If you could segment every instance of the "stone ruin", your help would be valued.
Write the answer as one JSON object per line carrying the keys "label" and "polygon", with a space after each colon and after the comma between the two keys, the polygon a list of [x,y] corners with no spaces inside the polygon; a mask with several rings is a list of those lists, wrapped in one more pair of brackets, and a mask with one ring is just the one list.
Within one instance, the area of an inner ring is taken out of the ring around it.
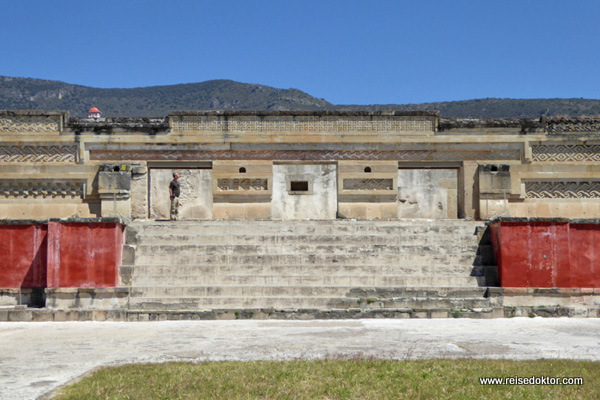
{"label": "stone ruin", "polygon": [[490,219],[494,216],[600,218],[600,123],[594,119],[490,120],[444,120],[435,112],[173,112],[163,119],[71,119],[66,111],[0,111],[0,218],[47,218],[120,216],[133,219],[152,219],[168,217],[168,184],[172,171],[180,171],[183,186],[181,215],[183,219],[351,219],[442,218]]}
{"label": "stone ruin", "polygon": [[[43,311],[0,311],[0,319],[109,319],[200,318],[307,315],[311,317],[517,315],[526,307],[549,306],[545,314],[599,316],[600,281],[596,279],[600,265],[597,249],[600,213],[600,123],[598,119],[442,119],[437,112],[236,112],[202,111],[171,112],[166,118],[77,119],[62,111],[0,111],[0,214],[5,256],[0,269],[0,301],[47,305]],[[174,171],[181,175],[180,221],[173,226],[158,222],[169,217],[168,184]],[[503,238],[519,244],[525,251],[501,243]],[[484,221],[496,220],[491,238]],[[173,266],[159,260],[178,259]]]}

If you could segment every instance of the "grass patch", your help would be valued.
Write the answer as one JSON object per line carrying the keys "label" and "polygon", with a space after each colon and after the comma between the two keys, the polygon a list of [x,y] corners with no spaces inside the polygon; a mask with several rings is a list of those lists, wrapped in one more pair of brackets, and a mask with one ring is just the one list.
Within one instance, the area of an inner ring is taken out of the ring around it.
{"label": "grass patch", "polygon": [[[600,399],[600,363],[556,360],[530,361],[480,360],[443,360],[387,361],[358,359],[344,360],[335,359],[316,361],[255,362],[206,362],[197,364],[181,363],[130,365],[102,369],[72,385],[62,388],[54,399],[113,399],[117,400],[184,399],[478,399]],[[579,386],[484,386],[479,383],[479,377],[516,377],[584,377],[584,384]]]}

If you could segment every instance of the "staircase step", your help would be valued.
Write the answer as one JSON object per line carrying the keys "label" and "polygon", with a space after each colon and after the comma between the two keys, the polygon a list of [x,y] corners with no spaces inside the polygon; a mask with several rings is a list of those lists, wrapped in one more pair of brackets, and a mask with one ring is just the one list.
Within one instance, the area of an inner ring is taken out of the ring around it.
{"label": "staircase step", "polygon": [[366,275],[362,276],[326,275],[322,276],[306,275],[300,276],[278,275],[211,275],[207,276],[201,275],[176,275],[165,278],[165,275],[141,275],[132,277],[132,286],[139,287],[161,286],[167,284],[171,286],[230,286],[241,285],[256,286],[260,285],[289,287],[294,286],[312,286],[316,287],[329,286],[386,287],[421,286],[425,283],[439,282],[456,286],[471,286],[478,281],[466,273],[462,275],[446,273],[433,278],[429,275],[420,274],[389,276],[382,276]]}
{"label": "staircase step", "polygon": [[[131,298],[143,296],[154,297],[207,297],[224,297],[228,296],[259,297],[295,296],[302,297],[306,296],[323,297],[330,297],[335,296],[346,297],[350,295],[354,297],[360,296],[361,291],[353,291],[357,286],[311,286],[255,285],[226,285],[208,286],[198,285],[184,286],[165,285],[161,286],[136,286],[131,289]],[[470,286],[461,287],[477,287],[475,277],[467,278],[460,277],[456,278],[442,277],[438,282],[461,283],[474,283]],[[425,283],[431,283],[430,277],[423,277],[419,280],[416,276],[406,280],[411,283],[410,287],[426,287]],[[380,293],[387,293],[383,291],[372,291],[370,296],[382,297]]]}
{"label": "staircase step", "polygon": [[346,276],[391,276],[418,273],[429,274],[452,273],[469,273],[478,268],[472,264],[425,264],[403,261],[394,263],[372,262],[357,264],[357,260],[353,260],[352,263],[346,263],[334,262],[326,264],[320,263],[303,264],[291,263],[269,264],[270,263],[237,264],[210,262],[199,264],[136,264],[132,276],[165,276],[169,275],[186,276],[206,276],[216,275],[225,276],[229,275],[234,276],[252,275],[269,276],[277,275],[296,276],[315,276],[315,271],[329,275]]}
{"label": "staircase step", "polygon": [[316,235],[298,235],[282,234],[278,235],[238,234],[232,235],[222,234],[218,235],[212,234],[200,235],[196,233],[192,234],[182,234],[178,232],[170,234],[158,233],[154,235],[141,235],[145,245],[164,245],[175,244],[184,245],[191,244],[204,245],[208,244],[219,245],[282,245],[300,243],[307,244],[359,244],[382,245],[421,244],[449,245],[453,244],[464,245],[476,245],[479,239],[474,235],[454,237],[449,235],[431,234],[408,234],[404,233],[395,235],[374,233],[367,235],[346,234]]}
{"label": "staircase step", "polygon": [[247,308],[305,309],[314,308],[327,308],[348,309],[352,308],[371,309],[394,308],[417,309],[421,310],[436,309],[457,310],[479,308],[490,308],[494,306],[491,302],[486,299],[419,298],[405,299],[396,299],[392,301],[380,301],[369,299],[345,299],[337,297],[319,297],[315,296],[305,297],[286,297],[268,296],[257,298],[225,296],[227,297],[212,297],[201,299],[194,297],[182,297],[165,299],[161,297],[148,297],[141,299],[131,299],[131,309],[156,310],[176,310],[236,308],[242,309]]}
{"label": "staircase step", "polygon": [[127,268],[131,275],[130,310],[182,310],[191,312],[195,310],[300,309],[382,309],[431,310],[482,309],[494,308],[490,300],[484,297],[485,289],[480,287],[483,279],[481,263],[489,258],[490,248],[481,249],[477,232],[485,228],[481,222],[449,220],[357,221],[227,221],[212,220],[208,221],[184,221],[171,223],[135,222],[127,227],[127,241],[135,251],[135,264]]}
{"label": "staircase step", "polygon": [[470,222],[457,224],[449,223],[411,223],[413,224],[374,222],[370,223],[360,222],[343,222],[335,221],[319,223],[319,221],[311,221],[307,223],[284,221],[251,221],[224,221],[219,223],[198,221],[199,222],[185,224],[181,223],[146,225],[137,224],[133,227],[139,234],[146,235],[175,233],[184,230],[186,235],[204,234],[209,231],[211,235],[243,235],[247,234],[276,235],[349,235],[376,234],[381,235],[408,234],[423,234],[427,235],[446,234],[474,235],[477,227],[483,227],[484,223],[474,223]]}
{"label": "staircase step", "polygon": [[234,254],[166,254],[158,252],[136,252],[136,264],[161,265],[167,264],[188,265],[192,264],[203,265],[207,264],[224,265],[237,265],[241,266],[249,264],[282,265],[296,264],[301,265],[329,265],[333,264],[342,265],[353,263],[360,259],[369,264],[380,263],[385,265],[428,264],[448,265],[453,264],[478,264],[480,257],[472,254],[466,254],[458,257],[441,254],[410,254],[404,253],[392,255],[364,254],[357,253],[352,255],[344,254],[278,254],[274,255],[268,254],[248,254],[244,255]]}
{"label": "staircase step", "polygon": [[415,254],[420,255],[430,252],[447,255],[460,255],[473,254],[478,250],[478,245],[466,245],[450,244],[446,245],[432,244],[338,244],[331,245],[325,244],[308,244],[300,242],[294,244],[284,245],[257,245],[235,244],[182,244],[142,245],[136,248],[145,253],[162,253],[166,254],[177,253],[182,255],[205,254],[250,254],[291,255],[311,253],[316,254],[363,254],[367,255],[390,254]]}

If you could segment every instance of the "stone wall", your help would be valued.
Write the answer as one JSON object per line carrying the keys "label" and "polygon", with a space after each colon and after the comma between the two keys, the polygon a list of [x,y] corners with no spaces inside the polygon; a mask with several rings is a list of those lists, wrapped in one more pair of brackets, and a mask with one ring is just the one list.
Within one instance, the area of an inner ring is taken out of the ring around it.
{"label": "stone wall", "polygon": [[600,165],[590,165],[586,162],[578,163],[567,163],[563,164],[534,162],[530,164],[515,164],[511,165],[483,164],[479,166],[479,182],[480,212],[481,218],[491,218],[498,216],[553,218],[559,217],[566,218],[597,218],[600,214]]}
{"label": "stone wall", "polygon": [[99,216],[100,206],[97,188],[97,182],[98,166],[72,163],[57,163],[31,162],[0,162],[0,218],[31,219],[55,218],[73,216],[85,217]]}
{"label": "stone wall", "polygon": [[273,190],[273,161],[261,161],[239,160],[237,161],[217,161],[213,162],[213,214],[215,218],[262,219],[271,218],[271,201]]}
{"label": "stone wall", "polygon": [[149,174],[149,179],[150,219],[168,219],[170,216],[170,208],[169,185],[173,178],[173,173],[177,172],[180,176],[181,193],[179,199],[179,208],[178,210],[180,219],[211,219],[213,214],[212,207],[212,171],[205,169],[167,168],[151,168]]}
{"label": "stone wall", "polygon": [[392,161],[338,161],[338,216],[344,218],[371,219],[387,219],[396,218],[398,210],[397,182],[398,178],[398,162]]}
{"label": "stone wall", "polygon": [[[319,218],[489,218],[497,216],[600,218],[600,133],[597,119],[568,120],[548,119],[539,121],[501,120],[440,120],[435,112],[173,112],[165,119],[90,120],[72,119],[64,112],[22,111],[0,111],[0,218],[38,218],[80,216],[121,216],[139,219],[168,217],[168,183],[172,170],[182,171],[184,191],[181,210],[183,218],[233,218],[250,219],[308,217],[304,209],[317,206]],[[109,183],[118,173],[107,171],[115,167],[127,182],[115,186]],[[309,183],[298,191],[287,187],[291,181]],[[317,178],[323,165],[327,165],[327,184]],[[290,192],[314,191],[311,195]],[[295,179],[293,175],[302,175],[307,179]],[[317,196],[316,189],[328,191]]]}
{"label": "stone wall", "polygon": [[320,164],[277,164],[273,166],[272,218],[285,220],[296,219],[336,219],[337,206],[336,173],[337,169],[335,163],[322,163]]}
{"label": "stone wall", "polygon": [[131,180],[131,217],[134,219],[146,219],[149,215],[148,203],[149,199],[148,182],[148,169],[144,163],[141,165],[133,166]]}
{"label": "stone wall", "polygon": [[434,113],[402,113],[398,112],[386,113],[350,113],[328,112],[260,113],[252,112],[248,113],[243,111],[231,113],[223,112],[219,113],[211,112],[183,112],[170,114],[170,125],[174,132],[180,133],[187,132],[221,132],[225,131],[240,132],[279,132],[283,134],[293,132],[322,132],[326,133],[351,132],[410,132],[431,133],[435,132],[438,116]]}
{"label": "stone wall", "polygon": [[65,111],[20,111],[0,110],[0,132],[7,133],[21,132],[30,133],[58,133],[62,132],[69,118],[69,113]]}
{"label": "stone wall", "polygon": [[444,219],[453,219],[457,218],[458,173],[457,169],[400,169],[398,173],[398,199],[399,203],[398,212],[398,218],[421,218]]}

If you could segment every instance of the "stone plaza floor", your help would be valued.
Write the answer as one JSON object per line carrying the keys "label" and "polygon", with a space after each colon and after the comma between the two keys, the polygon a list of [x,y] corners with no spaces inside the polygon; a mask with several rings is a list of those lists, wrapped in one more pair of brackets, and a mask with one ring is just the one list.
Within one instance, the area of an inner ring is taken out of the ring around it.
{"label": "stone plaza floor", "polygon": [[0,400],[35,399],[98,367],[135,363],[158,363],[176,361],[198,362],[224,360],[281,360],[356,357],[401,360],[431,358],[481,358],[522,360],[547,359],[600,360],[600,319],[554,318],[506,318],[485,320],[463,319],[373,319],[351,320],[251,320],[132,322],[0,322]]}

